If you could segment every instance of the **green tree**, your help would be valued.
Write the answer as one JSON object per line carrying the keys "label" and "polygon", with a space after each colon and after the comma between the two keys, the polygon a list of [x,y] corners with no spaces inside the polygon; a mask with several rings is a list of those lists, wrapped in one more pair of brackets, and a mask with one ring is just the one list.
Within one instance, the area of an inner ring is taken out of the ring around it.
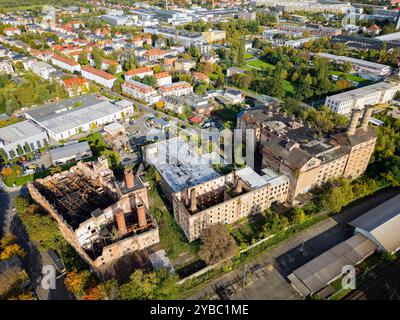
{"label": "green tree", "polygon": [[150,273],[146,274],[141,270],[136,270],[130,277],[129,281],[123,285],[121,287],[120,293],[121,299],[126,300],[145,300],[154,298],[155,290],[157,286],[157,277],[155,273]]}
{"label": "green tree", "polygon": [[292,218],[292,223],[295,224],[301,224],[306,220],[306,216],[303,210],[304,209],[298,208],[300,207],[296,207],[293,209]]}
{"label": "green tree", "polygon": [[81,52],[78,57],[78,63],[82,65],[89,65],[89,60],[86,52]]}
{"label": "green tree", "polygon": [[144,76],[141,82],[145,84],[155,88],[157,85],[157,79],[153,76],[145,75],[147,76]]}

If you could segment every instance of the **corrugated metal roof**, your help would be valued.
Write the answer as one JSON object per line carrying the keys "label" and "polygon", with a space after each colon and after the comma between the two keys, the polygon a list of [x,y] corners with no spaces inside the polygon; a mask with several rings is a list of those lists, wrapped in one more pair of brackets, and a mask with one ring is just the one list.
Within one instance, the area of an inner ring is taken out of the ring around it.
{"label": "corrugated metal roof", "polygon": [[361,233],[356,233],[355,235],[347,240],[342,242],[294,271],[288,277],[295,287],[305,295],[318,292],[342,274],[342,268],[347,265],[356,265],[369,256],[376,250],[377,245]]}
{"label": "corrugated metal roof", "polygon": [[356,219],[350,222],[350,225],[367,232],[372,235],[371,240],[377,242],[385,250],[390,253],[397,251],[400,247],[400,194],[377,206]]}

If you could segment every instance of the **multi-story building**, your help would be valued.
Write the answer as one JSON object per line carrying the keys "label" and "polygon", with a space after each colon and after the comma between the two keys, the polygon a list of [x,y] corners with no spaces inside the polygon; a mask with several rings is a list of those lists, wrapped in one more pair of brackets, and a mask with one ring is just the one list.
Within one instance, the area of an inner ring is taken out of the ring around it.
{"label": "multi-story building", "polygon": [[193,45],[198,45],[204,42],[204,40],[201,33],[186,31],[188,30],[184,30],[172,28],[159,27],[157,28],[144,28],[144,32],[146,33],[157,34],[161,35],[167,38],[171,38],[175,40],[185,47],[189,47]]}
{"label": "multi-story building", "polygon": [[238,119],[238,129],[254,129],[256,138],[262,157],[262,166],[272,168],[282,173],[289,178],[290,184],[288,201],[295,202],[297,196],[307,192],[317,186],[327,182],[331,178],[344,177],[354,179],[365,172],[376,142],[376,135],[374,129],[367,126],[372,112],[372,108],[366,108],[361,121],[361,127],[357,128],[359,117],[361,112],[357,110],[353,113],[347,132],[319,138],[314,130],[305,126],[301,122],[266,108],[258,108],[243,112]]}
{"label": "multi-story building", "polygon": [[50,75],[55,72],[57,71],[54,67],[47,63],[40,61],[41,62],[36,62],[31,64],[30,67],[31,71],[41,77],[47,80],[50,80],[51,76]]}
{"label": "multi-story building", "polygon": [[156,48],[148,50],[144,53],[145,58],[146,56],[147,61],[153,62],[156,61],[163,59],[168,55],[170,54],[170,51],[166,50],[163,50]]}
{"label": "multi-story building", "polygon": [[309,27],[304,26],[292,25],[278,25],[276,29],[279,30],[293,33],[297,33],[299,32],[304,33],[308,33],[314,36],[337,36],[341,34],[342,33],[341,29],[337,29],[328,27],[323,27],[319,25],[318,25],[314,27],[308,26]]}
{"label": "multi-story building", "polygon": [[131,79],[127,81],[125,81],[122,85],[122,90],[123,94],[127,95],[133,98],[141,100],[147,103],[152,104],[158,102],[161,98],[161,97],[157,92],[155,89],[150,86]]}
{"label": "multi-story building", "polygon": [[89,93],[89,81],[82,77],[72,77],[74,78],[64,79],[62,82],[65,89],[69,96],[70,97],[79,96],[77,95],[85,94]]}
{"label": "multi-story building", "polygon": [[132,102],[126,100],[122,100],[117,102],[111,102],[106,98],[101,95],[90,94],[64,100],[63,101],[39,107],[29,109],[25,113],[26,118],[31,120],[36,123],[47,132],[50,137],[57,141],[68,139],[72,136],[86,132],[103,125],[123,118],[133,113],[134,109]]}
{"label": "multi-story building", "polygon": [[81,71],[81,67],[79,63],[74,60],[74,59],[66,57],[56,54],[54,54],[51,58],[51,62],[52,64],[68,71],[72,73],[76,71],[77,72]]}
{"label": "multi-story building", "polygon": [[244,217],[261,212],[275,203],[286,202],[289,186],[289,180],[284,176],[277,173],[270,169],[265,169],[260,176],[249,167],[238,170],[222,176],[213,169],[209,160],[219,156],[215,153],[199,155],[189,144],[184,142],[182,138],[175,138],[153,144],[146,147],[145,158],[146,163],[154,166],[159,173],[161,187],[168,200],[172,202],[175,220],[181,227],[188,240],[192,241],[199,238],[203,230],[217,223],[231,224]]}
{"label": "multi-story building", "polygon": [[88,66],[82,66],[82,68],[81,72],[83,77],[89,80],[92,80],[108,88],[112,88],[114,83],[115,82],[117,78],[114,76],[110,74],[105,71],[101,70]]}
{"label": "multi-story building", "polygon": [[122,68],[120,64],[119,63],[115,61],[110,59],[102,58],[102,60],[101,69],[107,71],[112,65],[115,69],[115,73],[119,73],[122,72]]}
{"label": "multi-story building", "polygon": [[360,59],[353,58],[345,56],[341,56],[325,53],[317,53],[320,57],[334,61],[338,63],[343,63],[348,62],[352,64],[354,70],[360,72],[365,72],[370,73],[381,76],[385,76],[390,74],[392,70],[390,66],[374,62],[372,62]]}
{"label": "multi-story building", "polygon": [[161,86],[171,84],[172,82],[172,77],[170,73],[166,72],[161,72],[159,73],[154,75],[157,81],[157,86]]}
{"label": "multi-story building", "polygon": [[176,70],[181,71],[188,72],[192,69],[196,67],[196,63],[194,60],[186,59],[178,59],[177,61],[176,59],[174,66]]}
{"label": "multi-story building", "polygon": [[181,82],[177,82],[161,86],[158,88],[158,92],[163,96],[173,95],[180,96],[189,94],[193,92],[193,87],[188,83],[184,81],[179,81]]}
{"label": "multi-story building", "polygon": [[329,107],[334,112],[341,114],[350,114],[355,109],[362,109],[366,106],[372,106],[378,104],[386,103],[394,98],[397,93],[400,89],[400,83],[393,83],[382,82],[352,90],[326,97],[325,105]]}
{"label": "multi-story building", "polygon": [[134,176],[131,170],[125,171],[125,182],[118,182],[115,178],[113,172],[108,166],[107,159],[100,158],[95,162],[80,162],[69,170],[29,183],[28,188],[33,199],[46,210],[57,223],[60,230],[65,238],[98,275],[106,276],[110,267],[121,258],[129,254],[150,248],[159,242],[158,226],[150,213],[146,188],[139,176]]}
{"label": "multi-story building", "polygon": [[3,149],[7,155],[8,158],[11,159],[41,148],[45,146],[49,142],[47,133],[43,130],[37,125],[30,121],[23,121],[18,123],[7,126],[0,129],[0,149]]}
{"label": "multi-story building", "polygon": [[133,69],[127,71],[124,76],[125,81],[126,81],[132,78],[137,77],[142,78],[147,75],[147,76],[151,76],[153,75],[153,71],[151,68],[147,67],[143,67],[139,68]]}
{"label": "multi-story building", "polygon": [[203,32],[202,35],[203,39],[208,43],[212,43],[217,42],[224,41],[226,37],[226,32],[222,30],[208,30],[210,31]]}
{"label": "multi-story building", "polygon": [[13,74],[14,72],[13,66],[11,62],[9,61],[1,61],[0,64],[0,74]]}

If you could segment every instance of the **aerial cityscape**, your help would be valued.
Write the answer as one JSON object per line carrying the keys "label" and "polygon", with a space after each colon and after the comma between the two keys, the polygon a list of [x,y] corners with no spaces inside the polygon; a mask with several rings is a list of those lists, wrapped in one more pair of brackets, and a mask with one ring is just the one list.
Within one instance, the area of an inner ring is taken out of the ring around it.
{"label": "aerial cityscape", "polygon": [[[0,300],[145,300],[150,302],[148,315],[188,315],[196,310],[161,307],[157,301],[213,301],[214,309],[202,309],[205,314],[247,314],[255,300],[400,300],[400,0],[141,0],[71,0],[0,0]],[[222,301],[231,301],[231,308],[217,309]]]}

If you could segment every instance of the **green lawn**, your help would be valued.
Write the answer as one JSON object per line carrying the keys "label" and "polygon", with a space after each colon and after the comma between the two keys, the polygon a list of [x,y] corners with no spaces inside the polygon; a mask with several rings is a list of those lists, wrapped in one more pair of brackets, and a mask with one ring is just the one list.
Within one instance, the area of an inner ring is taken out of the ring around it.
{"label": "green lawn", "polygon": [[350,81],[354,81],[363,84],[367,84],[371,82],[371,81],[355,75],[353,74],[348,73],[344,73],[340,71],[333,71],[329,73],[332,75],[338,76],[342,76],[346,79]]}
{"label": "green lawn", "polygon": [[265,70],[269,68],[275,68],[275,66],[271,64],[266,62],[259,59],[255,60],[249,61],[246,63],[245,69],[249,70],[255,69],[261,71]]}
{"label": "green lawn", "polygon": [[287,80],[283,80],[283,87],[286,92],[290,93],[294,93],[294,88],[293,84],[289,81]]}
{"label": "green lawn", "polygon": [[244,55],[244,59],[247,60],[254,58],[254,55],[253,55],[249,53],[245,53]]}

